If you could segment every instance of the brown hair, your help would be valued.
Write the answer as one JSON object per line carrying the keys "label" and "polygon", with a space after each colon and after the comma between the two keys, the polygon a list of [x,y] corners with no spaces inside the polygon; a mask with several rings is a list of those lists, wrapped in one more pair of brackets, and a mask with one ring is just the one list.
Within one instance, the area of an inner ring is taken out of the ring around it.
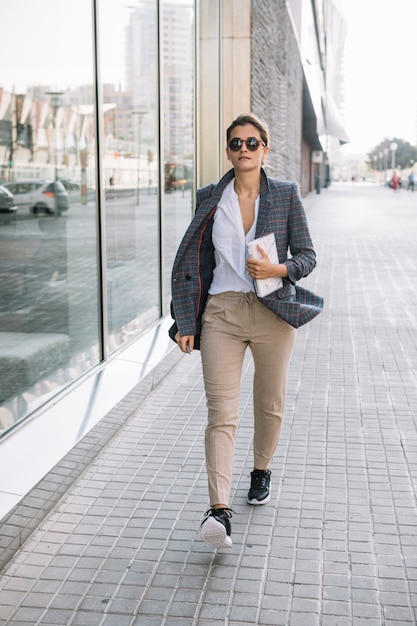
{"label": "brown hair", "polygon": [[269,144],[269,132],[267,124],[254,114],[250,113],[248,114],[240,114],[230,125],[227,129],[226,133],[226,137],[227,141],[229,141],[231,133],[234,128],[238,126],[244,126],[250,124],[257,128],[260,134],[262,140],[267,147]]}

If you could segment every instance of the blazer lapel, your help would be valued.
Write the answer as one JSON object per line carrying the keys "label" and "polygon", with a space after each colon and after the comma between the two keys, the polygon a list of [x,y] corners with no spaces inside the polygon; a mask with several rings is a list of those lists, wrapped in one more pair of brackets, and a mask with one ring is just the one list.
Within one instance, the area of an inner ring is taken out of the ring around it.
{"label": "blazer lapel", "polygon": [[234,169],[231,169],[226,173],[214,187],[209,197],[202,201],[200,209],[204,207],[209,213],[212,208],[216,207],[226,186],[234,177]]}
{"label": "blazer lapel", "polygon": [[264,170],[262,170],[261,179],[261,183],[260,202],[257,222],[256,235],[257,238],[262,236],[267,233],[271,231],[269,217],[270,219],[270,211],[271,207],[270,192],[268,180]]}

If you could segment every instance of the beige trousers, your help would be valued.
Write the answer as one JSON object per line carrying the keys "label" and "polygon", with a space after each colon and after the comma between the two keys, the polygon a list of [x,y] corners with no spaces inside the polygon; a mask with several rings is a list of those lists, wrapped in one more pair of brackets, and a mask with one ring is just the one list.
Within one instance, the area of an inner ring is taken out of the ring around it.
{"label": "beige trousers", "polygon": [[254,468],[267,469],[278,444],[284,411],[288,369],[296,337],[296,330],[260,303],[254,293],[225,292],[217,295],[209,296],[203,318],[201,341],[201,352],[208,413],[208,419],[205,435],[206,459],[210,505],[229,503],[234,456],[235,442],[239,419],[240,384],[245,350],[249,347],[252,353],[254,364],[253,400],[254,416]]}

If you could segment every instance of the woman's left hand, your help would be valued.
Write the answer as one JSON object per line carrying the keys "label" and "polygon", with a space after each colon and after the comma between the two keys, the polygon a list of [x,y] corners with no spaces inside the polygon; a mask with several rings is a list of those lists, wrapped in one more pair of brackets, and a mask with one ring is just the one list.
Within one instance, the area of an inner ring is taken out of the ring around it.
{"label": "woman's left hand", "polygon": [[246,262],[246,268],[249,275],[254,279],[265,279],[273,277],[280,277],[282,278],[288,275],[287,268],[284,264],[275,264],[271,263],[268,256],[262,247],[258,245],[258,250],[261,255],[261,259],[248,258]]}

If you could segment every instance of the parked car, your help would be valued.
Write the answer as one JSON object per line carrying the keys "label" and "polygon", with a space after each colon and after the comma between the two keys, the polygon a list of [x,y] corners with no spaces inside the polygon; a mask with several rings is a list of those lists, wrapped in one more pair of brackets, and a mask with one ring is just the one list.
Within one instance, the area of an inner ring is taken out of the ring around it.
{"label": "parked car", "polygon": [[58,182],[61,182],[67,191],[70,199],[73,197],[79,200],[81,196],[81,187],[79,183],[74,179],[68,178],[63,178]]}
{"label": "parked car", "polygon": [[84,200],[90,201],[95,201],[96,196],[94,188],[89,187],[85,187],[84,192],[80,183],[76,179],[72,178],[61,178],[60,181],[64,186],[67,190],[70,202],[74,204],[83,202],[82,194],[85,194]]}
{"label": "parked car", "polygon": [[17,207],[15,203],[13,194],[7,189],[3,186],[0,186],[0,214],[4,214],[12,216],[17,214]]}
{"label": "parked car", "polygon": [[3,186],[10,191],[14,196],[15,204],[19,207],[28,209],[29,213],[36,214],[42,213],[59,215],[64,211],[69,209],[68,193],[62,183],[58,181],[45,180],[39,179],[19,179],[12,182],[6,183]]}

